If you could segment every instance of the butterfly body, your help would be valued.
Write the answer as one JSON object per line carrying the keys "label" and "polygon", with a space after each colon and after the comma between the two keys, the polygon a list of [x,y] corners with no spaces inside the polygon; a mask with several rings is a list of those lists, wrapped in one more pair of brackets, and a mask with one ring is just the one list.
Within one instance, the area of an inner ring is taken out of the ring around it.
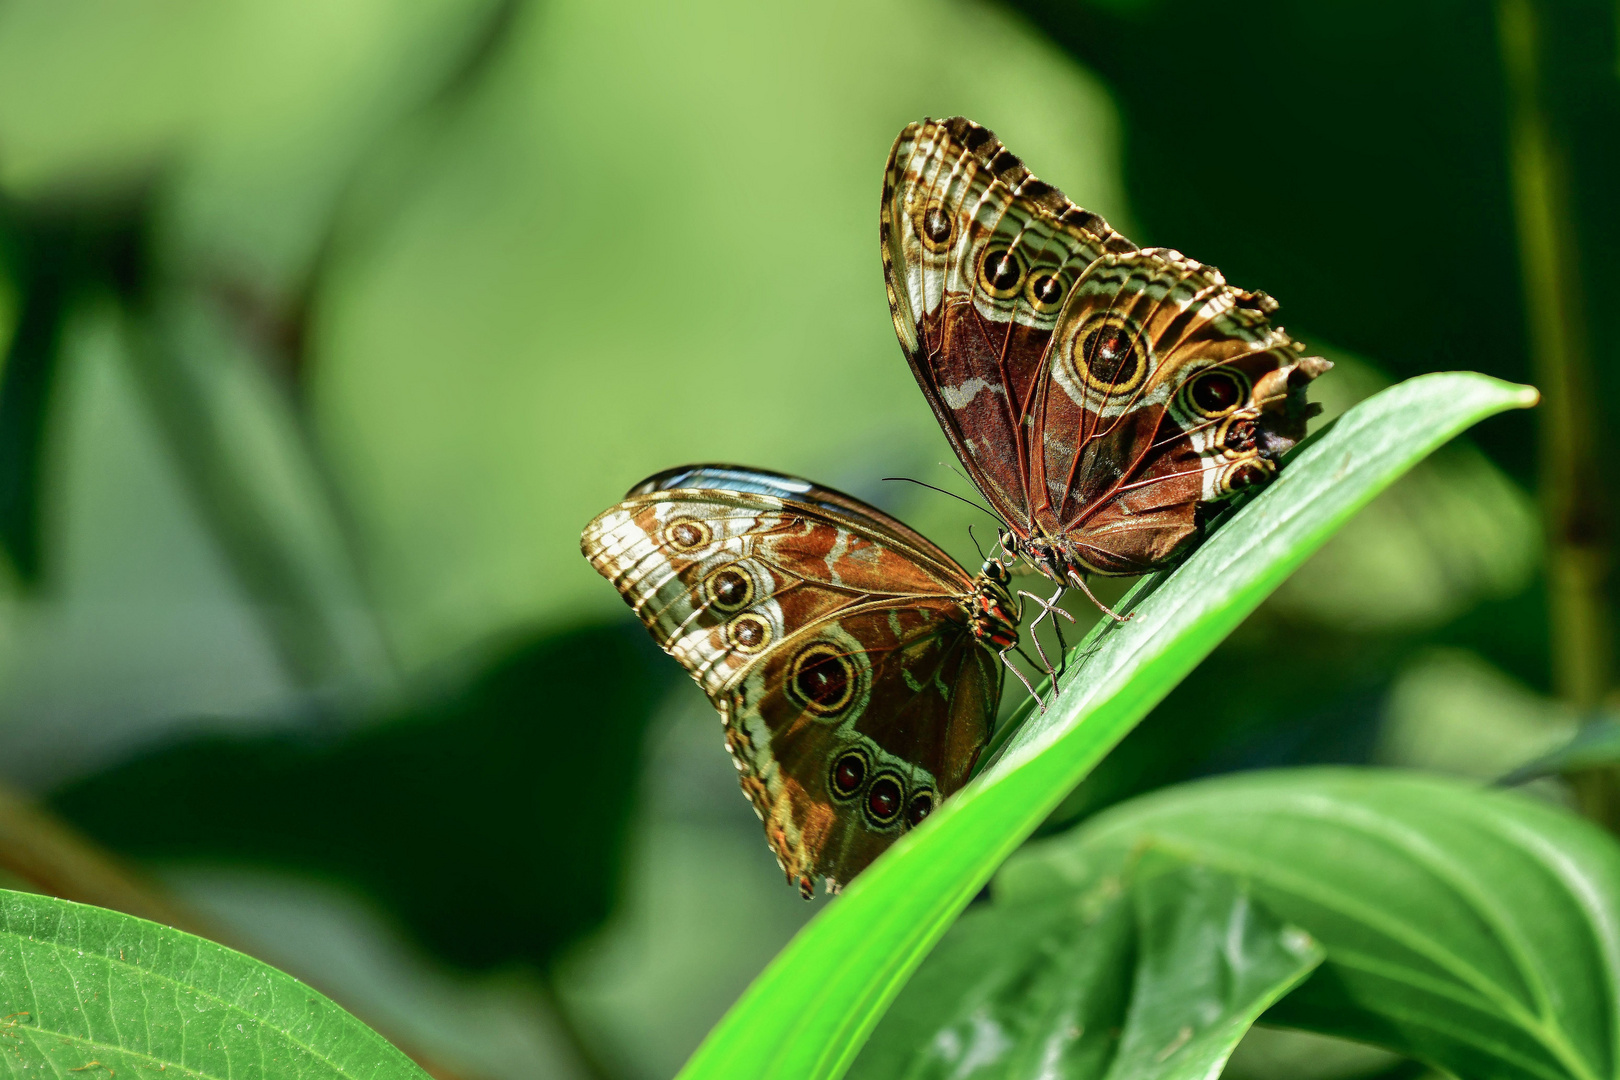
{"label": "butterfly body", "polygon": [[1004,524],[1010,548],[1060,585],[1084,585],[1085,575],[1132,575],[1172,563],[1197,541],[1207,514],[1224,500],[1273,476],[1280,458],[1305,432],[1307,383],[1328,366],[1269,323],[1277,305],[1266,294],[1235,289],[1215,270],[1169,249],[1141,249],[1033,175],[986,130],[963,118],[914,124],[900,134],[889,159],[883,195],[881,239],[891,312],[912,371],[970,477]]}
{"label": "butterfly body", "polygon": [[1018,644],[1017,616],[1005,569],[994,559],[972,577],[939,548],[886,514],[846,495],[789,476],[728,466],[693,466],[663,472],[641,483],[584,529],[581,548],[596,569],[615,585],[659,644],[688,670],[720,713],[743,789],[765,824],[767,839],[787,875],[807,895],[819,877],[836,889],[964,783],[989,734],[1001,694],[1001,653]]}

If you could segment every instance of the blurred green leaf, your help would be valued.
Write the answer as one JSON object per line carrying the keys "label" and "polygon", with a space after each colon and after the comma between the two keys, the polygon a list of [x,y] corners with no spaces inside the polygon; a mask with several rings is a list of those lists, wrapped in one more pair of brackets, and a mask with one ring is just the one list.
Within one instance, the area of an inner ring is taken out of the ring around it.
{"label": "blurred green leaf", "polygon": [[1127,882],[1115,877],[1027,904],[996,904],[964,916],[920,968],[877,1029],[850,1072],[856,1078],[1044,1078],[1073,1080],[1213,1080],[1240,1039],[1261,1013],[1320,964],[1323,952],[1308,936],[1284,924],[1253,902],[1234,878],[1161,859]]}
{"label": "blurred green leaf", "polygon": [[1174,573],[1147,580],[1134,595],[1145,596],[1127,623],[1105,627],[1081,645],[1062,694],[1044,714],[1030,716],[993,765],[864,873],[772,962],[700,1047],[681,1075],[691,1078],[727,1075],[745,1062],[757,1076],[840,1076],[904,980],[997,866],[1119,739],[1338,527],[1427,453],[1484,416],[1535,403],[1535,391],[1473,374],[1451,373],[1415,378],[1363,402],[1299,453],[1275,484],[1237,512]]}
{"label": "blurred green leaf", "polygon": [[[642,735],[653,702],[669,683],[668,666],[637,626],[586,630],[511,646],[457,692],[426,699],[341,738],[312,731],[201,739],[155,750],[56,792],[53,807],[95,839],[124,854],[153,859],[267,864],[331,877],[368,895],[445,961],[480,970],[520,961],[544,968],[561,947],[602,922],[616,897],[621,851],[639,771]],[[600,683],[579,679],[580,671],[614,671],[614,678]]]}
{"label": "blurred green leaf", "polygon": [[1068,894],[1120,873],[1147,849],[1243,879],[1256,901],[1316,938],[1328,953],[1323,968],[1268,1013],[1265,1020],[1377,1044],[1464,1076],[1591,1080],[1615,1075],[1620,995],[1620,848],[1612,838],[1572,815],[1517,795],[1409,773],[1317,769],[1241,775],[1187,785],[1115,807],[1065,836],[1036,844],[1010,862],[995,883],[997,902],[1025,906],[1040,897]]}
{"label": "blurred green leaf", "polygon": [[1410,651],[1383,704],[1383,721],[1374,759],[1380,764],[1414,768],[1489,781],[1553,750],[1575,734],[1579,714],[1567,704],[1526,687],[1470,651],[1421,646]]}
{"label": "blurred green leaf", "polygon": [[376,611],[371,603],[356,553],[342,526],[344,515],[286,386],[279,384],[217,308],[189,295],[168,295],[133,312],[123,325],[128,360],[137,387],[199,511],[266,626],[289,678],[302,689],[375,693],[391,689],[396,674]]}
{"label": "blurred green leaf", "polygon": [[[1477,606],[1481,600],[1512,596],[1524,590],[1536,573],[1542,554],[1541,528],[1534,500],[1466,436],[1437,451],[1384,493],[1335,536],[1268,600],[1268,609],[1299,622],[1312,622],[1340,633],[1368,635],[1413,634],[1436,629]],[[1355,403],[1388,386],[1391,380],[1367,360],[1312,341],[1312,348],[1334,362],[1334,369],[1312,386],[1312,396],[1323,404],[1323,420],[1334,419]]]}
{"label": "blurred green leaf", "polygon": [[1252,1028],[1234,1051],[1222,1074],[1224,1080],[1414,1080],[1428,1073],[1427,1080],[1441,1080],[1429,1067],[1384,1050],[1361,1043],[1294,1029],[1285,1029],[1259,1024]]}
{"label": "blurred green leaf", "polygon": [[[1048,179],[1091,208],[1117,217],[1125,201],[1114,177],[1119,144],[1112,106],[1094,78],[1004,9],[942,0],[852,1],[780,7],[721,0],[676,8],[654,3],[614,7],[572,0],[538,6],[453,123],[366,173],[348,204],[358,218],[388,206],[387,228],[346,228],[335,271],[316,302],[314,398],[319,432],[364,530],[405,669],[455,646],[488,621],[610,617],[621,607],[577,552],[578,529],[645,475],[680,461],[731,460],[808,475],[904,512],[907,521],[958,551],[972,552],[956,503],[937,496],[915,501],[875,478],[906,471],[940,483],[949,448],[897,351],[874,234],[882,162],[898,131],[919,116],[960,111],[992,125]],[[938,63],[964,40],[977,42],[973,64]],[[627,267],[650,286],[627,295]]]}
{"label": "blurred green leaf", "polygon": [[54,1076],[160,1075],[172,1066],[180,1076],[227,1079],[247,1076],[278,1080],[424,1078],[428,1075],[380,1036],[331,1001],[296,980],[256,960],[206,940],[119,913],[37,895],[0,891],[0,1064],[11,1076],[49,1069]]}
{"label": "blurred green leaf", "polygon": [[1620,763],[1620,722],[1608,715],[1591,721],[1579,729],[1571,739],[1562,746],[1506,774],[1498,782],[1504,786],[1513,786],[1544,776]]}
{"label": "blurred green leaf", "polygon": [[73,308],[90,295],[131,294],[141,286],[135,273],[148,243],[143,219],[146,200],[88,199],[31,206],[0,194],[0,269],[14,310],[0,338],[0,494],[0,545],[20,580],[35,583],[43,572],[42,509],[43,462],[66,321]]}

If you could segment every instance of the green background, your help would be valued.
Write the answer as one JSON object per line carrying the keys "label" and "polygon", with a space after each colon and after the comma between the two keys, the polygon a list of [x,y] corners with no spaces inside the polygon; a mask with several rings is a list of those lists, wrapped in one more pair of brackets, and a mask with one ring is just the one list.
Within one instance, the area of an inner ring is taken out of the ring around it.
{"label": "green background", "polygon": [[[315,985],[449,1076],[669,1076],[744,985],[813,910],[782,882],[722,749],[712,711],[577,554],[578,529],[643,475],[686,461],[727,460],[799,473],[879,502],[969,561],[968,510],[881,477],[904,474],[949,486],[948,451],[894,344],[877,249],[879,174],[892,137],[911,119],[963,113],[992,128],[1034,171],[1140,243],[1171,245],[1279,298],[1288,330],[1338,363],[1318,391],[1331,416],[1395,378],[1459,367],[1535,382],[1514,220],[1509,115],[1497,8],[1463,3],[1058,3],[601,4],[504,0],[155,0],[0,4],[0,410],[0,779],[40,798],[266,959]],[[1283,764],[1380,762],[1490,779],[1565,740],[1581,714],[1553,698],[1534,415],[1496,418],[1425,464],[1350,525],[1161,706],[1058,811],[1047,832],[1138,792],[1209,773]],[[1620,154],[1614,5],[1535,4],[1545,121],[1563,149],[1594,406],[1620,391],[1615,335],[1602,332],[1620,217],[1611,181]],[[1603,469],[1588,477],[1600,551],[1620,478]]]}

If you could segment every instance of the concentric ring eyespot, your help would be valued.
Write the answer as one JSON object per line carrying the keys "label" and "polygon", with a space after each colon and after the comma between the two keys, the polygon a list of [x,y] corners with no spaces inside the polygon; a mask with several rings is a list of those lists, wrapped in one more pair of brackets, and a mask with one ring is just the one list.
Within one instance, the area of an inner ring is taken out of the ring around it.
{"label": "concentric ring eyespot", "polygon": [[880,772],[872,780],[866,791],[862,805],[863,811],[869,822],[880,829],[890,826],[900,819],[906,805],[904,785],[899,776],[891,772]]}
{"label": "concentric ring eyespot", "polygon": [[1259,422],[1253,417],[1246,415],[1237,415],[1228,418],[1218,426],[1213,444],[1228,456],[1235,457],[1252,454],[1258,443]]}
{"label": "concentric ring eyespot", "polygon": [[1025,298],[1038,314],[1051,314],[1060,310],[1067,296],[1069,283],[1056,267],[1037,267],[1029,273],[1025,289]]}
{"label": "concentric ring eyespot", "polygon": [[707,522],[688,517],[678,517],[670,520],[663,528],[664,541],[671,548],[679,552],[688,552],[704,547],[713,541],[713,531]]}
{"label": "concentric ring eyespot", "polygon": [[908,826],[914,828],[919,825],[933,810],[936,804],[936,797],[932,790],[925,788],[915,793],[907,804],[906,817]]}
{"label": "concentric ring eyespot", "polygon": [[792,661],[786,684],[791,696],[808,711],[822,717],[838,715],[847,709],[853,701],[858,690],[859,674],[853,660],[844,649],[830,642],[820,641],[811,643],[799,651]]}
{"label": "concentric ring eyespot", "polygon": [[1227,367],[1215,367],[1199,373],[1189,380],[1182,389],[1182,398],[1188,410],[1196,416],[1206,419],[1216,419],[1228,415],[1243,405],[1249,398],[1250,387],[1247,379],[1240,371]]}
{"label": "concentric ring eyespot", "polygon": [[953,216],[938,200],[927,204],[917,216],[917,230],[926,249],[936,254],[948,248],[956,232],[956,224]]}
{"label": "concentric ring eyespot", "polygon": [[736,564],[729,564],[718,569],[704,579],[703,590],[708,603],[717,610],[728,613],[743,610],[753,601],[756,590],[753,576],[745,569]]}
{"label": "concentric ring eyespot", "polygon": [[1088,387],[1105,395],[1128,394],[1139,388],[1147,376],[1149,365],[1144,349],[1143,337],[1139,329],[1119,315],[1106,314],[1082,325],[1071,341],[1071,351],[1076,369]]}
{"label": "concentric ring eyespot", "polygon": [[1220,475],[1219,484],[1220,493],[1224,495],[1235,494],[1249,488],[1259,486],[1271,478],[1275,471],[1275,466],[1261,457],[1250,457],[1230,464],[1224,467]]}
{"label": "concentric ring eyespot", "polygon": [[745,654],[756,654],[768,647],[772,639],[773,634],[770,623],[761,615],[754,613],[745,613],[732,618],[725,626],[725,637],[731,648]]}
{"label": "concentric ring eyespot", "polygon": [[858,797],[870,771],[870,762],[866,752],[857,748],[853,748],[836,757],[829,770],[829,790],[835,799],[846,800]]}
{"label": "concentric ring eyespot", "polygon": [[991,242],[982,252],[979,261],[979,286],[994,299],[1009,299],[1019,294],[1025,281],[1026,269],[1022,257],[1005,244]]}

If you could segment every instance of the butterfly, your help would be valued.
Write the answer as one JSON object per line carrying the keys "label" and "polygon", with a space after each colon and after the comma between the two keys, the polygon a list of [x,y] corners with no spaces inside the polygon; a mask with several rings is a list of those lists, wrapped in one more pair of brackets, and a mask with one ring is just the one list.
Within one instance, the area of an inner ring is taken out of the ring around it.
{"label": "butterfly", "polygon": [[994,558],[972,577],[945,552],[900,522],[851,496],[791,476],[734,466],[698,465],[665,471],[643,481],[584,528],[581,549],[594,568],[612,583],[662,647],[684,666],[718,709],[744,792],[765,824],[766,838],[788,879],[808,900],[821,877],[834,892],[966,782],[995,719],[1006,656],[1018,643],[1018,618],[1006,568]]}
{"label": "butterfly", "polygon": [[1002,545],[1060,586],[1077,586],[1105,611],[1086,585],[1086,575],[1135,575],[1173,563],[1197,541],[1207,517],[1226,499],[1269,480],[1318,408],[1305,401],[1307,384],[1330,366],[1268,321],[1278,308],[1269,295],[1232,288],[1217,270],[1165,248],[1140,248],[1035,176],[987,130],[963,118],[913,123],[900,134],[889,156],[882,198],[881,244],[889,301],[895,327],[913,373],[967,473],[1003,524]]}

